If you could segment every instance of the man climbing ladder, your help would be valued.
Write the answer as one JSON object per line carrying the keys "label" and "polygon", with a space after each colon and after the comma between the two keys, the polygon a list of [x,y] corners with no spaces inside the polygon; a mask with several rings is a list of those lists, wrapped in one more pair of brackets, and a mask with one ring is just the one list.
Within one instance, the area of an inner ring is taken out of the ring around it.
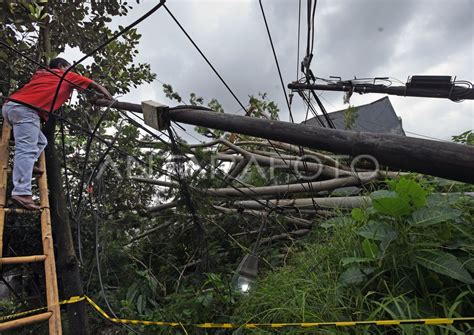
{"label": "man climbing ladder", "polygon": [[53,112],[60,108],[70,97],[73,89],[81,90],[90,88],[103,95],[108,99],[112,99],[111,94],[102,86],[90,79],[79,75],[73,72],[68,72],[61,83],[59,90],[57,90],[61,77],[71,65],[63,58],[55,58],[50,63],[49,68],[54,73],[41,69],[36,72],[30,81],[17,91],[10,95],[11,100],[3,105],[2,112],[4,119],[8,121],[13,128],[15,143],[15,154],[13,172],[13,183],[12,200],[25,208],[33,210],[40,210],[39,206],[33,201],[31,189],[32,173],[42,173],[43,171],[34,165],[47,144],[46,138],[40,130],[40,119],[46,122],[50,116],[45,110]]}

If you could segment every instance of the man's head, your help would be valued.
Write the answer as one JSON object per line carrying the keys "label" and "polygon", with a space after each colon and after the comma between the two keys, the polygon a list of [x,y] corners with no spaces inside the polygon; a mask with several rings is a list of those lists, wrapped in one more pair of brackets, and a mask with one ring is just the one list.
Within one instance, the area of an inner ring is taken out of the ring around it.
{"label": "man's head", "polygon": [[50,69],[59,69],[64,70],[68,69],[71,65],[70,64],[67,60],[58,57],[51,60],[49,66]]}

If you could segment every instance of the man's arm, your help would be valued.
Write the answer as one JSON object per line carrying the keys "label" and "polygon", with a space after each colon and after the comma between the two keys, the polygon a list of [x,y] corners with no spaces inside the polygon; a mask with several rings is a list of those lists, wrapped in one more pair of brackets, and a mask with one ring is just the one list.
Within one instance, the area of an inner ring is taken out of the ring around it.
{"label": "man's arm", "polygon": [[95,82],[91,82],[88,87],[104,95],[104,98],[111,100],[113,100],[113,97],[106,88]]}

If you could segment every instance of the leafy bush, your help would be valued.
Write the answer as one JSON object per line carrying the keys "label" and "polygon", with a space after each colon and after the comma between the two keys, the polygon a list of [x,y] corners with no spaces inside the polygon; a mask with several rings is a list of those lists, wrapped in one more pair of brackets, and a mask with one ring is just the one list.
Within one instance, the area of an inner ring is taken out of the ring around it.
{"label": "leafy bush", "polygon": [[[351,216],[343,216],[329,220],[313,231],[304,251],[295,257],[289,266],[261,278],[254,292],[242,301],[235,315],[241,315],[240,322],[309,322],[470,316],[474,314],[472,295],[474,264],[474,229],[472,217],[474,205],[472,198],[455,195],[430,194],[416,182],[406,177],[388,184],[390,189],[376,191],[371,194],[372,206],[365,209],[354,209]],[[322,334],[463,334],[473,326],[463,324],[454,326],[436,326],[406,325],[399,327],[370,327],[346,329],[326,328],[320,330]],[[307,333],[307,329],[285,329],[286,334]],[[263,329],[247,331],[262,334]]]}
{"label": "leafy bush", "polygon": [[[239,298],[238,294],[230,285],[228,279],[216,274],[208,273],[205,280],[200,287],[196,288],[186,287],[182,288],[178,291],[165,297],[160,306],[152,307],[146,310],[138,311],[143,319],[150,320],[177,322],[184,324],[190,324],[201,323],[208,320],[213,320],[213,322],[227,322],[231,318],[232,310],[235,304],[236,299]],[[156,327],[145,326],[140,329],[140,334],[162,334],[179,333],[181,329],[160,326]],[[205,334],[206,330],[192,329],[192,334]],[[129,292],[136,292],[139,287],[135,287]]]}

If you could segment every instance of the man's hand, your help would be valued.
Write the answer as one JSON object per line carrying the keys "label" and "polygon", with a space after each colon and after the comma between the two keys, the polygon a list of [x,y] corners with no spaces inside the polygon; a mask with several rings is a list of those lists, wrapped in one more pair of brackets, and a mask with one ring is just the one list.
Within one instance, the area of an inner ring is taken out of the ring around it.
{"label": "man's hand", "polygon": [[105,99],[112,100],[114,100],[113,96],[110,93],[106,88],[95,82],[93,82],[88,86],[92,89],[103,95]]}

